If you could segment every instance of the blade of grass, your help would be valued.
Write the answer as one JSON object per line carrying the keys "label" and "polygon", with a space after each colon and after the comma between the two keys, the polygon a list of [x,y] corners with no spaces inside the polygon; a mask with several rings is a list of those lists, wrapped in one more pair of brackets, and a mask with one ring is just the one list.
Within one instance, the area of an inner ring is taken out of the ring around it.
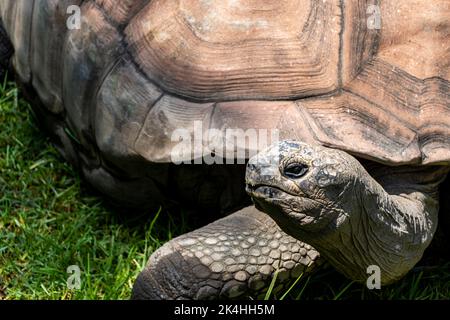
{"label": "blade of grass", "polygon": [[306,288],[311,278],[311,276],[309,276],[306,281],[306,282],[303,286],[299,294],[297,295],[296,300],[300,300],[301,296],[303,295],[304,291]]}
{"label": "blade of grass", "polygon": [[296,285],[302,277],[303,275],[303,271],[295,281],[289,288],[282,296],[279,300],[284,300],[284,299]]}
{"label": "blade of grass", "polygon": [[334,300],[338,300],[348,289],[355,281],[351,281],[347,286],[336,295],[333,299]]}
{"label": "blade of grass", "polygon": [[273,290],[275,284],[277,279],[278,273],[278,269],[277,269],[274,274],[273,278],[267,291],[265,296],[264,300],[269,300]]}

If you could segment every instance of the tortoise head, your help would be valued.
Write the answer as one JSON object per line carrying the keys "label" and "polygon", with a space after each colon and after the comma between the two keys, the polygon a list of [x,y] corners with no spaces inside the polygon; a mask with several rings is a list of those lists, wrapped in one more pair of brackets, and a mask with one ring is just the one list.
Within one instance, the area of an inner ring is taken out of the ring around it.
{"label": "tortoise head", "polygon": [[379,165],[370,166],[374,174],[380,178],[383,184],[374,179],[358,160],[344,151],[292,141],[283,141],[260,153],[249,161],[246,174],[247,191],[252,197],[258,209],[270,215],[286,233],[315,247],[328,262],[345,275],[357,281],[366,281],[368,267],[377,266],[382,270],[381,283],[387,284],[399,279],[419,261],[430,242],[436,229],[438,205],[436,190],[448,168],[442,167],[407,166],[402,168]]}
{"label": "tortoise head", "polygon": [[246,190],[253,199],[257,208],[269,214],[274,218],[295,229],[299,227],[304,230],[317,231],[329,228],[334,230],[345,221],[347,216],[345,213],[351,211],[347,206],[355,206],[358,201],[351,201],[357,194],[354,187],[355,180],[355,159],[342,151],[307,144],[293,141],[283,141],[267,149],[251,159],[248,163],[246,175]]}

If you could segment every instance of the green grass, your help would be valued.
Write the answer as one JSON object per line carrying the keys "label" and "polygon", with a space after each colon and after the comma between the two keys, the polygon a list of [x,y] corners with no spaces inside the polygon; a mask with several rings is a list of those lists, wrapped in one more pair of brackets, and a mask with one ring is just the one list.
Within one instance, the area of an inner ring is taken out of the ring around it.
{"label": "green grass", "polygon": [[[101,197],[94,196],[94,192],[88,188],[70,166],[66,164],[37,126],[28,104],[18,97],[17,89],[10,83],[0,87],[0,298],[13,299],[129,299],[134,279],[145,264],[150,253],[174,235],[185,231],[184,226],[157,212],[144,213],[147,218],[143,224],[139,221],[129,221],[125,215],[113,212]],[[66,281],[70,275],[66,271],[70,265],[78,265],[81,270],[81,290],[67,290]]]}
{"label": "green grass", "polygon": [[[70,166],[66,164],[39,129],[28,104],[18,97],[18,91],[11,82],[0,87],[0,299],[129,299],[133,281],[146,262],[150,254],[163,243],[176,235],[186,232],[189,228],[165,212],[144,212],[145,219],[128,219],[125,215],[114,212],[102,197],[96,195]],[[450,295],[450,263],[438,260],[425,267],[418,267],[400,282],[377,291],[369,291],[362,286],[346,279],[328,267],[312,276],[304,276],[292,285],[288,293],[274,298],[269,291],[267,298],[300,299],[448,299]],[[66,271],[70,265],[79,265],[81,273],[81,290],[68,290],[66,283],[69,275]]]}
{"label": "green grass", "polygon": [[322,270],[317,273],[301,279],[294,290],[290,294],[290,299],[315,300],[444,300],[450,299],[450,263],[443,261],[438,266],[431,266],[417,267],[411,271],[400,281],[388,286],[382,287],[381,290],[369,290],[364,285],[353,282],[345,278],[330,268]]}

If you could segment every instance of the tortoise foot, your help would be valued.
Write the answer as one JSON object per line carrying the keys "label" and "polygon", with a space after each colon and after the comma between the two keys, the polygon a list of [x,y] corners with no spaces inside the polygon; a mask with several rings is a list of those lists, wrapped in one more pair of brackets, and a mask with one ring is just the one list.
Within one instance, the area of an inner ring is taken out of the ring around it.
{"label": "tortoise foot", "polygon": [[283,293],[283,288],[303,274],[313,271],[319,264],[319,253],[312,247],[284,233],[270,217],[251,206],[197,230],[172,240],[154,253],[149,260],[147,267],[140,273],[133,290],[133,299],[243,299],[248,298],[259,299],[264,297],[277,270],[277,277],[273,293]]}

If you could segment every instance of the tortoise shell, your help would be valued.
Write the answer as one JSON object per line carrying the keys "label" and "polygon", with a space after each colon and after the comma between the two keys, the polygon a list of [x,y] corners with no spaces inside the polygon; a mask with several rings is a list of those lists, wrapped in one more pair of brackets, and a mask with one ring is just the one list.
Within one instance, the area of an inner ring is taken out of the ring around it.
{"label": "tortoise shell", "polygon": [[[53,130],[64,141],[74,139],[83,147],[82,157],[89,157],[90,168],[98,168],[98,157],[137,176],[142,173],[132,169],[137,158],[148,162],[169,163],[175,143],[172,134],[178,128],[185,128],[194,136],[194,123],[201,120],[203,132],[212,128],[222,132],[230,128],[279,130],[279,139],[295,139],[342,149],[360,157],[392,165],[411,164],[448,164],[450,160],[450,99],[449,90],[450,68],[450,5],[447,1],[391,0],[382,1],[370,0],[347,1],[337,0],[133,0],[116,1],[109,0],[1,0],[0,11],[4,26],[15,48],[13,64],[20,80],[35,91],[50,117],[61,120]],[[67,28],[69,5],[79,5],[81,28]],[[198,153],[193,149],[192,158]]]}

